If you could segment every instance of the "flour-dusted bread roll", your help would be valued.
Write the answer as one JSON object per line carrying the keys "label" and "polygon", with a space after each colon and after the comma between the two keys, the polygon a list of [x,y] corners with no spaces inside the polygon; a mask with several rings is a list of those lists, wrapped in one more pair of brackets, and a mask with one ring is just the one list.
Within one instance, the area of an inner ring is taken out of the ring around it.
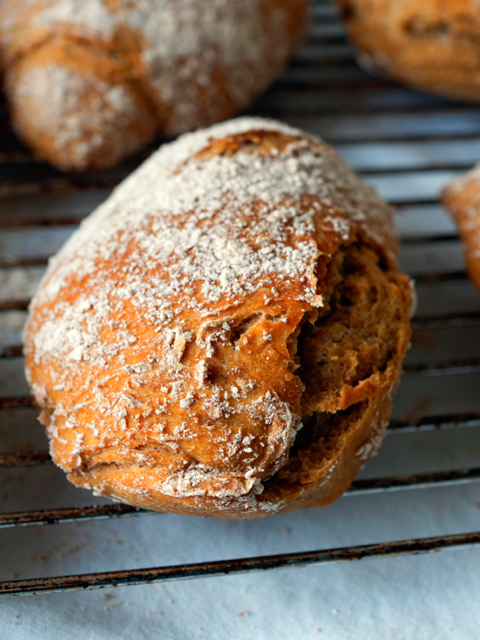
{"label": "flour-dusted bread roll", "polygon": [[368,65],[417,88],[467,100],[480,101],[480,6],[477,0],[338,0],[345,18],[351,40],[358,48],[361,59]]}
{"label": "flour-dusted bread roll", "polygon": [[5,0],[0,6],[0,66],[4,71],[4,86],[16,131],[37,154],[60,168],[78,170],[112,166],[160,133],[170,136],[224,119],[247,106],[264,90],[295,50],[304,31],[307,0]]}
{"label": "flour-dusted bread roll", "polygon": [[457,224],[465,248],[467,268],[469,275],[476,287],[480,290],[480,165],[454,181],[442,191],[442,200]]}
{"label": "flour-dusted bread roll", "polygon": [[388,206],[320,140],[279,123],[255,118],[242,118],[187,135],[163,147],[116,189],[112,196],[89,217],[51,263],[31,306],[25,337],[26,370],[49,436],[52,457],[74,484],[139,507],[220,518],[250,518],[301,507],[327,505],[347,489],[357,471],[380,445],[389,416],[391,401],[409,339],[410,281],[398,272],[396,262],[397,242]]}

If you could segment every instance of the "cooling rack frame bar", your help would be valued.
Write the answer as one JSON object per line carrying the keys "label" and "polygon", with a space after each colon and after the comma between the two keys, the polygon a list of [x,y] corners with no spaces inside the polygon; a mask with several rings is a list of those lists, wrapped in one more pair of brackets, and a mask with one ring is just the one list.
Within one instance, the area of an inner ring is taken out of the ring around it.
{"label": "cooling rack frame bar", "polygon": [[367,559],[384,558],[406,555],[414,555],[447,549],[458,549],[480,545],[480,532],[469,533],[346,547],[315,551],[283,554],[228,560],[143,569],[137,569],[55,577],[12,581],[0,583],[0,595],[32,595],[42,593],[73,591],[146,584],[248,573],[277,569],[305,567],[314,564],[323,564],[339,562],[349,562]]}

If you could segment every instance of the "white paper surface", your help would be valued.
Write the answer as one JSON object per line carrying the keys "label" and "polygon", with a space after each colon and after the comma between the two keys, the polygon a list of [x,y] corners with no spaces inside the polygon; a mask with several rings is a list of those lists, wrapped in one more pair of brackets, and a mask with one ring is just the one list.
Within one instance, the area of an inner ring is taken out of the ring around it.
{"label": "white paper surface", "polygon": [[[0,599],[0,640],[311,640],[477,640],[480,636],[480,547],[420,555],[145,586]],[[311,550],[480,530],[480,483],[467,485],[342,498],[328,508],[303,511],[259,521],[218,521],[163,515],[0,531],[0,580],[63,575]],[[280,85],[256,105],[263,114],[291,109],[289,121],[316,133],[345,142],[340,150],[355,168],[380,172],[368,176],[386,198],[403,203],[398,225],[403,237],[454,232],[450,221],[434,201],[439,188],[456,173],[456,168],[415,172],[432,161],[461,166],[473,161],[479,143],[460,141],[451,156],[449,144],[431,145],[422,136],[479,134],[480,112],[472,106],[462,112],[448,105],[429,111],[430,98],[398,88],[341,94],[333,85],[290,93]],[[427,433],[388,435],[379,456],[369,463],[362,476],[386,476],[479,466],[480,427]],[[98,503],[90,493],[73,488],[54,467],[3,471],[0,477],[0,512]],[[428,377],[409,375],[397,396],[397,417],[419,408],[430,414],[479,410],[478,372],[460,379],[449,373]],[[479,313],[480,297],[467,282],[423,284],[418,307],[422,315],[459,311]],[[89,212],[105,194],[95,192],[73,195],[24,196],[4,214],[28,219],[32,208],[52,217]],[[34,410],[1,411],[0,435],[1,451],[45,448],[41,427],[35,424]],[[34,236],[26,227],[8,232],[2,242],[4,253],[20,260],[27,246],[41,257],[65,237],[69,230],[51,227]],[[428,259],[436,260],[432,271],[457,270],[461,254],[458,244],[424,256],[411,244],[402,255],[405,268],[429,272]],[[24,299],[38,278],[41,267],[32,267],[29,280],[21,283],[15,270],[0,270],[6,299]],[[5,396],[25,386],[20,362],[8,362],[9,370],[0,367],[0,391]],[[416,346],[438,358],[451,358],[452,328],[435,343]],[[322,48],[327,63],[333,46],[318,20],[314,37],[326,35],[327,45],[309,44],[299,58],[315,60]],[[403,136],[414,140],[399,147],[368,144],[368,137]],[[9,312],[7,343],[16,344],[23,312]],[[470,336],[462,340],[460,324],[455,339],[463,358],[469,352]],[[382,164],[412,171],[396,174],[382,174]],[[347,100],[352,113],[335,113]],[[401,111],[402,105],[418,109],[409,113]],[[298,79],[298,72],[289,72],[290,81]]]}

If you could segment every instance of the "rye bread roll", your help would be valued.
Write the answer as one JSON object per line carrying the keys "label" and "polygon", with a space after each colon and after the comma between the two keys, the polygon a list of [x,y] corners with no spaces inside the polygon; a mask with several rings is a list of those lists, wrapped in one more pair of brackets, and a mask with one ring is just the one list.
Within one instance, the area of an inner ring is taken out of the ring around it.
{"label": "rye bread roll", "polygon": [[350,39],[357,48],[362,62],[368,67],[378,70],[402,82],[422,90],[471,101],[480,101],[480,12],[477,0],[337,0],[344,16]]}
{"label": "rye bread roll", "polygon": [[41,157],[62,169],[84,170],[113,166],[159,134],[169,137],[228,118],[249,105],[273,80],[299,45],[306,23],[307,0],[4,0],[0,5],[0,68],[4,74],[4,87],[15,131]]}
{"label": "rye bread roll", "polygon": [[442,199],[457,225],[462,240],[464,244],[467,270],[470,277],[476,287],[480,292],[480,165],[451,183],[442,191]]}
{"label": "rye bread roll", "polygon": [[396,265],[397,240],[389,207],[319,139],[279,123],[258,118],[241,118],[190,134],[164,146],[116,189],[110,198],[91,215],[54,258],[31,305],[25,336],[26,370],[49,437],[52,457],[75,485],[138,507],[219,518],[253,518],[297,508],[329,504],[347,489],[356,473],[376,450],[384,434],[403,357],[409,343],[410,283]]}

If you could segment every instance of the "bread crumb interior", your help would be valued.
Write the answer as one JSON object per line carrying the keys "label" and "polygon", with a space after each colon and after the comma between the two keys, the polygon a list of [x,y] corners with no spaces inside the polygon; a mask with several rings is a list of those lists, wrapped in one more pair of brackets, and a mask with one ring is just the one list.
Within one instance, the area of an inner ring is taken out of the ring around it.
{"label": "bread crumb interior", "polygon": [[404,283],[401,276],[387,265],[382,255],[375,249],[365,244],[354,243],[339,248],[326,267],[325,288],[323,292],[325,305],[314,318],[306,316],[291,349],[297,366],[296,373],[305,385],[302,401],[303,425],[292,445],[287,463],[266,483],[266,488],[279,489],[284,485],[309,484],[322,461],[326,463],[336,455],[342,447],[345,435],[355,422],[360,420],[387,368],[400,358],[404,343],[399,333],[405,325]]}

